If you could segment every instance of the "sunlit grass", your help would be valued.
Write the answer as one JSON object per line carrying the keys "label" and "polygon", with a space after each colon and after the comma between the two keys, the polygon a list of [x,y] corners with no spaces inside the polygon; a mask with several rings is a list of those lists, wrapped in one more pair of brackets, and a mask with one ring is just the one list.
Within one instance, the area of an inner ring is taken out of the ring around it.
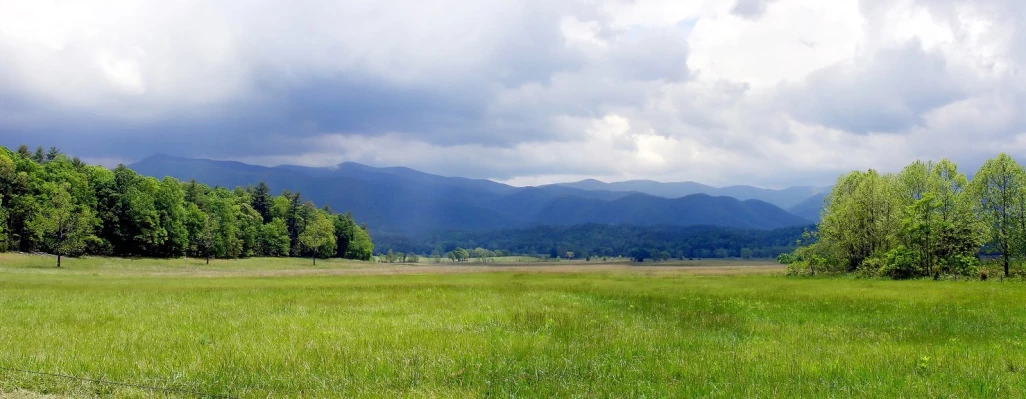
{"label": "sunlit grass", "polygon": [[[196,270],[295,270],[312,266],[302,260],[203,261],[91,259],[68,261],[62,271],[43,267],[47,258],[0,254],[0,366],[245,397],[473,397],[488,396],[511,397],[825,397],[829,396],[918,397],[1021,397],[1026,391],[1026,285],[1018,282],[889,281],[844,279],[794,279],[767,275],[703,276],[672,272],[652,274],[627,270],[571,273],[485,272],[454,274],[268,276],[203,275]],[[18,389],[75,396],[147,397],[156,392],[0,371],[0,393]],[[370,263],[318,261],[318,268],[365,268]]]}

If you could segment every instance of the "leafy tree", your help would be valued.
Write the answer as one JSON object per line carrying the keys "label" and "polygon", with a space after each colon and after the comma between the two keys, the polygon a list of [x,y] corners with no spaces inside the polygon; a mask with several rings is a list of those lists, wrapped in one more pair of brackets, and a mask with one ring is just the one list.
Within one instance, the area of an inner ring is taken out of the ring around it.
{"label": "leafy tree", "polygon": [[941,230],[937,233],[936,250],[934,257],[944,263],[961,262],[966,257],[975,258],[985,239],[986,225],[974,212],[974,199],[969,191],[969,182],[965,175],[959,172],[956,165],[943,158],[933,169],[937,183],[935,197],[939,203],[938,212],[938,223]]}
{"label": "leafy tree", "polygon": [[316,265],[316,258],[329,256],[334,252],[336,243],[334,232],[334,225],[326,216],[320,215],[312,217],[300,236],[299,239],[302,248],[309,253],[313,260],[313,264]]}
{"label": "leafy tree", "polygon": [[264,224],[261,228],[260,238],[262,249],[262,255],[280,257],[289,255],[290,242],[287,227],[284,221],[279,218],[273,218],[270,223]]}
{"label": "leafy tree", "polygon": [[747,260],[752,258],[752,250],[749,248],[743,248],[740,250],[740,254],[741,258]]}
{"label": "leafy tree", "polygon": [[370,236],[364,228],[360,226],[357,226],[353,231],[353,237],[350,241],[344,257],[348,259],[363,260],[370,260],[374,245]]}
{"label": "leafy tree", "polygon": [[460,248],[455,248],[452,252],[454,260],[458,262],[466,262],[470,257],[470,253],[466,249]]}
{"label": "leafy tree", "polygon": [[156,252],[159,256],[174,257],[184,255],[189,245],[189,233],[186,227],[186,218],[185,195],[179,182],[175,178],[165,177],[160,183],[156,191],[154,199],[154,205],[156,209],[160,227],[166,234],[166,239]]}
{"label": "leafy tree", "polygon": [[85,247],[85,238],[92,234],[93,215],[89,209],[73,203],[67,186],[59,186],[55,183],[47,182],[42,188],[42,192],[48,200],[44,202],[40,210],[29,222],[49,252],[57,255],[57,268],[61,268],[61,260],[63,255],[78,253]]}
{"label": "leafy tree", "polygon": [[987,224],[989,231],[987,235],[990,243],[1001,255],[1005,277],[1010,273],[1009,266],[1015,250],[1013,243],[1016,238],[1022,235],[1020,224],[1014,219],[1022,212],[1020,202],[1024,189],[1023,185],[1024,175],[1023,169],[1007,154],[1001,153],[995,158],[986,161],[981,167],[974,177],[971,186],[977,215]]}
{"label": "leafy tree", "polygon": [[826,200],[826,205],[819,227],[819,245],[824,246],[834,258],[844,261],[846,271],[855,271],[863,261],[878,251],[891,248],[896,239],[900,220],[900,206],[896,192],[895,178],[891,175],[881,175],[872,169],[865,172],[855,171],[840,177]]}
{"label": "leafy tree", "polygon": [[201,228],[197,233],[196,239],[198,251],[205,259],[206,264],[210,264],[210,258],[214,255],[218,245],[218,239],[220,227],[220,221],[215,217],[205,213],[201,213],[202,221]]}
{"label": "leafy tree", "polygon": [[659,261],[665,261],[670,259],[671,257],[670,253],[666,251],[659,251],[653,254],[653,256],[654,260]]}

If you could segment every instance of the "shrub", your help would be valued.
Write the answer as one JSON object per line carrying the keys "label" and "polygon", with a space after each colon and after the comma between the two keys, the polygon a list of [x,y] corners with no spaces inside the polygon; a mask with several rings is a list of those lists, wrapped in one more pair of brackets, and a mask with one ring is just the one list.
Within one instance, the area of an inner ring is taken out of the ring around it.
{"label": "shrub", "polygon": [[777,258],[778,263],[786,265],[789,265],[794,263],[798,260],[796,256],[792,253],[781,253]]}
{"label": "shrub", "polygon": [[882,275],[882,271],[888,263],[885,257],[878,254],[865,259],[858,267],[854,273],[859,277],[874,277]]}
{"label": "shrub", "polygon": [[879,270],[880,275],[896,279],[908,279],[925,275],[925,271],[922,267],[922,263],[919,254],[900,244],[899,246],[887,252],[884,256],[884,264]]}
{"label": "shrub", "polygon": [[976,257],[963,255],[952,255],[942,261],[941,269],[944,273],[961,276],[972,277],[976,276],[980,273],[979,261]]}
{"label": "shrub", "polygon": [[787,265],[787,276],[799,277],[802,276],[811,276],[812,274],[810,269],[810,265],[808,261],[793,261]]}

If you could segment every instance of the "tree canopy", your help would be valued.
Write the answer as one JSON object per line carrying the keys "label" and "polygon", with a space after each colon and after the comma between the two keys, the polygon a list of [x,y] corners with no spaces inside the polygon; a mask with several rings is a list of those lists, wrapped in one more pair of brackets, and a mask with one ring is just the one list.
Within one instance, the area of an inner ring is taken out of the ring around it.
{"label": "tree canopy", "polygon": [[24,145],[15,152],[0,146],[0,251],[49,252],[59,256],[88,254],[117,256],[234,258],[256,256],[299,256],[338,257],[367,260],[374,248],[366,228],[357,224],[350,214],[334,214],[302,199],[301,194],[286,192],[277,197],[270,195],[270,188],[262,182],[253,187],[224,188],[207,186],[194,181],[182,182],[170,177],[159,179],[139,175],[122,164],[112,170],[92,165],[68,157],[55,148],[45,151],[40,146],[34,154]]}
{"label": "tree canopy", "polygon": [[1006,154],[1001,154],[982,165],[971,181],[950,161],[945,159],[938,162],[916,161],[896,174],[881,174],[874,170],[851,172],[841,176],[825,201],[825,207],[817,231],[805,235],[794,252],[780,257],[781,262],[791,264],[791,273],[842,272],[908,278],[946,274],[971,275],[978,273],[979,257],[994,255],[1002,260],[1004,274],[1009,276],[1011,260],[1026,258],[1026,171]]}

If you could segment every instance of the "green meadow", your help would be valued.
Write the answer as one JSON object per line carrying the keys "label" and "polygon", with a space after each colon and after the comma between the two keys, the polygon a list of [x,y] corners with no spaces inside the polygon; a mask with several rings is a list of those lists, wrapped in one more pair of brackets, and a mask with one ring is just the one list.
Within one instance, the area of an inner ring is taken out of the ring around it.
{"label": "green meadow", "polygon": [[[316,268],[303,259],[254,259],[205,263],[201,260],[66,259],[61,269],[54,269],[50,257],[0,253],[0,392],[65,397],[197,397],[194,392],[235,397],[972,397],[1023,397],[1026,387],[1026,284],[1016,281],[892,281],[846,278],[787,278],[778,267],[759,264],[672,264],[660,267],[575,262],[538,266],[385,265],[351,261],[318,261]],[[16,369],[176,390],[163,391],[27,373]]]}

